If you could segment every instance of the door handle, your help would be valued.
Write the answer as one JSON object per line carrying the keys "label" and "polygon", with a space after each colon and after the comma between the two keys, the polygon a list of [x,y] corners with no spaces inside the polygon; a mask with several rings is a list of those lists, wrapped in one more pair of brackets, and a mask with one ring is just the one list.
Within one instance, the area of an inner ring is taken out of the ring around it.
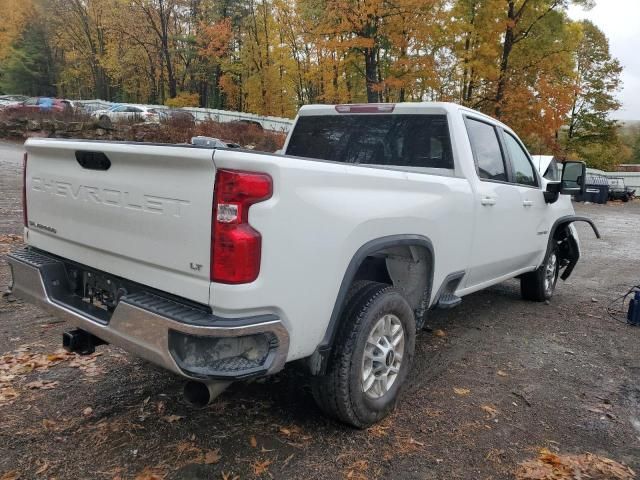
{"label": "door handle", "polygon": [[492,206],[496,204],[496,198],[487,196],[488,197],[485,197],[481,198],[481,204],[487,206]]}
{"label": "door handle", "polygon": [[523,206],[525,207],[529,207],[533,206],[534,202],[530,200],[524,200],[523,202]]}

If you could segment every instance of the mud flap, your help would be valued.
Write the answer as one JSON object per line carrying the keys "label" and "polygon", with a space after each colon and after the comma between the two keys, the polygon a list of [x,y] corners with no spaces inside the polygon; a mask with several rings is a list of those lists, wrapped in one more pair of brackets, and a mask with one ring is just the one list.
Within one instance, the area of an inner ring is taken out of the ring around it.
{"label": "mud flap", "polygon": [[568,232],[568,224],[567,226],[565,240],[560,243],[560,254],[561,260],[566,260],[569,262],[560,276],[563,281],[569,278],[578,262],[580,257],[580,252],[575,237]]}

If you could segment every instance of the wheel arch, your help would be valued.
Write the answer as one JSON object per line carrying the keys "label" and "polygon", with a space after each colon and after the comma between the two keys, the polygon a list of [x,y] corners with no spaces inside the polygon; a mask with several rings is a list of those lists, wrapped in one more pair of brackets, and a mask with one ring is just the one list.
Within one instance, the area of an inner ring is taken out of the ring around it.
{"label": "wheel arch", "polygon": [[561,240],[566,237],[567,241],[565,246],[560,250],[561,259],[569,261],[564,271],[561,276],[562,280],[568,279],[576,265],[580,257],[580,251],[578,243],[568,230],[569,225],[575,222],[584,222],[589,224],[593,230],[596,237],[601,238],[599,231],[592,220],[586,217],[571,215],[567,215],[559,218],[555,221],[550,230],[547,248],[544,259],[548,256],[554,241]]}
{"label": "wheel arch", "polygon": [[[348,292],[353,282],[362,279],[371,279],[370,275],[383,275],[380,264],[376,265],[383,258],[385,264],[387,277],[386,281],[402,289],[410,287],[410,282],[419,279],[420,272],[427,271],[419,302],[417,298],[418,292],[414,292],[412,307],[418,315],[424,315],[429,306],[432,289],[435,257],[433,245],[430,239],[423,235],[411,234],[402,234],[380,237],[369,241],[360,247],[353,255],[344,273],[324,337],[308,360],[308,366],[311,373],[316,375],[325,373],[336,336]],[[411,257],[418,268],[402,269],[400,264]],[[376,280],[384,280],[378,276]]]}

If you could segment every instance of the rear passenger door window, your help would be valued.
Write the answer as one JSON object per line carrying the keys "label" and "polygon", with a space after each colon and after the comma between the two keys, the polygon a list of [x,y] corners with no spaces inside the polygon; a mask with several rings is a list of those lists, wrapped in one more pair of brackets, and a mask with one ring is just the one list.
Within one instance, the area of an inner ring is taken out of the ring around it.
{"label": "rear passenger door window", "polygon": [[520,185],[523,185],[535,187],[538,185],[536,174],[527,154],[519,143],[509,132],[503,131],[507,151],[513,168],[514,182]]}
{"label": "rear passenger door window", "polygon": [[495,127],[487,123],[470,118],[466,118],[466,123],[478,174],[481,179],[506,182],[508,179],[503,154]]}

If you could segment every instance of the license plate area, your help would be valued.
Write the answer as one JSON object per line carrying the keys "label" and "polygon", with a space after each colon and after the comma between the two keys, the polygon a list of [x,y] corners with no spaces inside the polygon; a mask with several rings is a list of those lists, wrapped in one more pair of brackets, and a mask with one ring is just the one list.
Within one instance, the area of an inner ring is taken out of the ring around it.
{"label": "license plate area", "polygon": [[109,317],[116,307],[121,298],[129,292],[122,281],[116,277],[100,272],[91,270],[87,270],[73,266],[67,265],[67,272],[71,289],[76,297],[84,304],[89,305],[102,311]]}
{"label": "license plate area", "polygon": [[91,304],[110,313],[114,311],[121,297],[125,295],[128,291],[123,287],[119,286],[115,280],[105,275],[86,271],[82,273],[82,300],[87,303]]}

